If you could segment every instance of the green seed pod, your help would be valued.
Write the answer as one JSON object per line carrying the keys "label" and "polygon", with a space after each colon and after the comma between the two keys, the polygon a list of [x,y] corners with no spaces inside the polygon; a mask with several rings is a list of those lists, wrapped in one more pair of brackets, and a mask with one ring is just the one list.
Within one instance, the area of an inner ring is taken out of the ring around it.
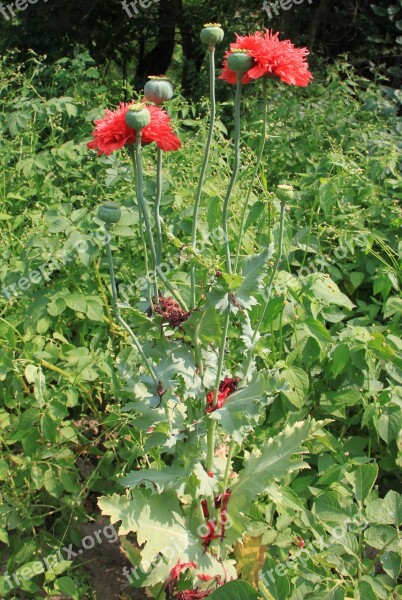
{"label": "green seed pod", "polygon": [[219,23],[209,23],[204,25],[204,27],[200,34],[201,41],[206,45],[213,48],[223,40],[224,36],[224,32]]}
{"label": "green seed pod", "polygon": [[285,184],[280,184],[276,190],[275,194],[278,199],[283,202],[290,202],[294,197],[294,191],[292,186]]}
{"label": "green seed pod", "polygon": [[246,72],[252,67],[254,63],[254,59],[245,51],[234,50],[228,57],[228,68],[238,74],[242,75]]}
{"label": "green seed pod", "polygon": [[135,130],[140,130],[146,127],[150,123],[151,119],[150,113],[144,104],[135,104],[130,106],[128,111],[125,117],[126,124],[131,128]]}
{"label": "green seed pod", "polygon": [[112,202],[107,202],[99,207],[98,212],[98,218],[103,221],[106,225],[106,227],[119,221],[121,217],[121,212],[120,208],[116,203]]}
{"label": "green seed pod", "polygon": [[173,94],[173,87],[170,82],[166,77],[162,76],[157,77],[155,76],[150,76],[149,81],[145,84],[144,89],[144,94],[147,100],[156,104],[162,104],[167,101],[171,99]]}

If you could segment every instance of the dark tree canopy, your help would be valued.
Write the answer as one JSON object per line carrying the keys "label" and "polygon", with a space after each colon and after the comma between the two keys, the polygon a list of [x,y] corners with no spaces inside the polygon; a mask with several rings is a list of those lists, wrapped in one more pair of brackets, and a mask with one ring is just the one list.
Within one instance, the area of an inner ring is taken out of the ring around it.
{"label": "dark tree canopy", "polygon": [[402,0],[379,0],[376,6],[368,0],[288,0],[222,0],[218,3],[211,0],[137,0],[131,1],[105,0],[53,0],[49,4],[39,0],[38,4],[28,5],[12,17],[5,4],[0,22],[0,49],[3,53],[11,48],[18,48],[23,58],[29,49],[48,56],[50,60],[70,54],[77,45],[86,48],[98,64],[109,70],[111,64],[118,66],[124,79],[140,89],[149,74],[163,74],[171,67],[176,52],[180,53],[182,87],[184,95],[193,96],[197,88],[198,74],[202,65],[205,51],[199,40],[199,30],[205,22],[220,21],[227,32],[226,45],[233,39],[235,31],[242,34],[267,27],[277,30],[297,44],[307,45],[317,57],[330,61],[345,52],[360,71],[367,70],[370,63],[384,66],[393,83],[398,83],[401,76],[400,64]]}

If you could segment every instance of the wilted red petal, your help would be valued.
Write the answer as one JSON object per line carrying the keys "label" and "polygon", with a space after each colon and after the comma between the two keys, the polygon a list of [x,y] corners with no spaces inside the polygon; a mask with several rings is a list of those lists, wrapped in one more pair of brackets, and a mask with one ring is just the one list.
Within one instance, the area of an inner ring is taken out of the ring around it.
{"label": "wilted red petal", "polygon": [[224,405],[226,398],[235,391],[240,380],[240,378],[227,378],[220,382],[216,405],[213,407],[214,391],[209,391],[206,397],[207,401],[207,412],[212,412],[220,408]]}

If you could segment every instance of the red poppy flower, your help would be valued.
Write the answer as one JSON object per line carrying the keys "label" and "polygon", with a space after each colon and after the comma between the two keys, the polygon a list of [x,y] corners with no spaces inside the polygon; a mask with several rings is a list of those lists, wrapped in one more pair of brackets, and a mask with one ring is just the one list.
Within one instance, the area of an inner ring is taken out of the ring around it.
{"label": "red poppy flower", "polygon": [[220,382],[219,389],[217,397],[217,402],[215,406],[213,406],[214,394],[214,390],[210,391],[207,395],[207,403],[208,405],[207,412],[212,412],[222,407],[227,397],[235,391],[240,380],[240,378],[227,378]]}
{"label": "red poppy flower", "polygon": [[296,48],[290,40],[279,41],[279,33],[274,33],[266,28],[265,32],[257,32],[253,35],[243,36],[236,35],[237,39],[235,43],[230,44],[230,50],[226,52],[221,78],[232,84],[237,82],[237,74],[228,68],[227,58],[231,51],[238,49],[247,50],[249,54],[254,60],[254,64],[243,76],[241,80],[244,84],[264,76],[277,77],[286,83],[304,87],[314,78],[308,69],[306,57],[310,52],[305,48]]}
{"label": "red poppy flower", "polygon": [[[101,119],[94,121],[96,126],[93,132],[93,140],[87,144],[88,148],[98,150],[98,156],[102,154],[109,155],[114,151],[135,143],[136,136],[135,131],[126,125],[125,116],[129,109],[130,104],[120,103],[120,107],[115,110],[106,109],[105,116]],[[173,132],[169,117],[165,110],[157,106],[149,105],[147,108],[151,115],[151,122],[142,130],[141,137],[141,143],[145,145],[155,142],[160,149],[164,151],[178,150],[181,146],[181,142]]]}

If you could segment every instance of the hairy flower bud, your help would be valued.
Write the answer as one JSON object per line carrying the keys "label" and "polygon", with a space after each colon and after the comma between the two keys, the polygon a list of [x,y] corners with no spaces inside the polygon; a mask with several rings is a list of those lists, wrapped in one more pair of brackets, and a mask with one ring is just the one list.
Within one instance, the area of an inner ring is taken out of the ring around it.
{"label": "hairy flower bud", "polygon": [[144,104],[138,103],[130,106],[125,118],[126,123],[131,129],[138,130],[144,129],[150,123],[151,119],[150,113]]}
{"label": "hairy flower bud", "polygon": [[145,84],[144,89],[144,94],[147,100],[156,104],[162,104],[167,101],[171,99],[173,95],[173,87],[169,80],[164,76],[149,76],[149,81]]}
{"label": "hairy flower bud", "polygon": [[200,34],[201,41],[206,45],[210,47],[210,48],[214,48],[218,43],[222,42],[224,36],[224,32],[219,23],[209,23],[204,25],[204,27]]}

